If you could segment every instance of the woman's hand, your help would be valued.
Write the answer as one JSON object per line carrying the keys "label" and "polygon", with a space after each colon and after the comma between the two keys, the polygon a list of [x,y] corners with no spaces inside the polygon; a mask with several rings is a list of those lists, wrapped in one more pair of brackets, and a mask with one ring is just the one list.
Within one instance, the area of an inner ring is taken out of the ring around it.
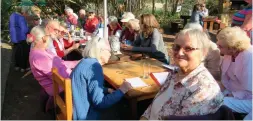
{"label": "woman's hand", "polygon": [[80,45],[79,43],[75,43],[72,45],[73,49],[78,49]]}
{"label": "woman's hand", "polygon": [[140,120],[148,120],[146,117],[142,116],[141,116]]}
{"label": "woman's hand", "polygon": [[119,89],[125,94],[126,93],[133,88],[129,82],[125,81],[124,81],[122,85],[121,85]]}
{"label": "woman's hand", "polygon": [[115,90],[111,88],[108,88],[108,93],[110,94],[114,92]]}
{"label": "woman's hand", "polygon": [[125,50],[132,50],[133,46],[126,45],[122,48]]}

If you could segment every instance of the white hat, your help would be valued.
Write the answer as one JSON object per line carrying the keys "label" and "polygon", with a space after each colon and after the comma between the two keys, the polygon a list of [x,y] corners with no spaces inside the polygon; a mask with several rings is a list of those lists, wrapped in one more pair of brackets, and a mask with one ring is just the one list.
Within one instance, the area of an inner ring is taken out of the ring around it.
{"label": "white hat", "polygon": [[132,19],[135,19],[135,15],[131,12],[125,12],[122,16],[121,22],[127,22]]}

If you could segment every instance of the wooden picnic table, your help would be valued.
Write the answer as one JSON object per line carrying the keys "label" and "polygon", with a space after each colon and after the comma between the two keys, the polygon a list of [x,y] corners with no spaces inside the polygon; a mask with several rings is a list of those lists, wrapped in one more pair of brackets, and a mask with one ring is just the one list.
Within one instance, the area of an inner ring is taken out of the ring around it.
{"label": "wooden picnic table", "polygon": [[[114,63],[105,65],[103,67],[104,76],[106,81],[110,84],[116,89],[118,89],[122,83],[123,83],[125,78],[141,77],[143,74],[143,70],[142,65],[143,61],[145,61],[150,64],[150,72],[162,72],[167,71],[166,69],[162,67],[163,63],[155,59],[144,59],[142,60],[130,61]],[[149,86],[145,87],[135,88],[126,93],[125,96],[129,101],[131,109],[132,120],[133,119],[137,119],[137,102],[143,100],[152,98],[156,95],[160,88],[155,82],[150,76],[146,79],[140,78]]]}

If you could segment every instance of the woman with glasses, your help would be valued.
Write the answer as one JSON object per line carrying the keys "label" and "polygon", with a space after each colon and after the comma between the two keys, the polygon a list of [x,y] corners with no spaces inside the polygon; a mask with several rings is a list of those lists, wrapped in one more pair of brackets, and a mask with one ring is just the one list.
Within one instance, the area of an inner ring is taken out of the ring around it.
{"label": "woman with glasses", "polygon": [[144,53],[149,55],[149,57],[154,58],[162,62],[169,64],[169,59],[167,50],[164,44],[163,38],[161,33],[159,32],[159,28],[160,26],[156,19],[154,15],[150,14],[142,14],[140,18],[140,24],[141,32],[133,43],[132,46],[126,44],[121,47],[124,48],[122,49],[131,51]]}
{"label": "woman with glasses", "polygon": [[199,115],[203,115],[207,114],[214,113],[219,109],[223,102],[223,96],[217,83],[208,70],[204,67],[203,61],[208,51],[210,41],[207,35],[203,32],[199,30],[195,29],[185,29],[178,33],[174,42],[173,49],[173,55],[175,63],[179,68],[179,70],[175,70],[169,74],[165,83],[161,88],[152,103],[144,113],[140,119],[157,120],[161,119],[164,117],[169,117],[173,115],[180,116]]}
{"label": "woman with glasses", "polygon": [[87,34],[93,34],[98,28],[99,21],[97,17],[95,15],[95,11],[93,10],[89,10],[88,17],[84,26],[84,30],[85,29]]}
{"label": "woman with glasses", "polygon": [[110,51],[104,40],[98,37],[93,37],[91,41],[88,41],[84,50],[83,53],[84,58],[80,62],[73,71],[71,75],[72,84],[73,106],[73,120],[96,120],[100,119],[100,111],[110,107],[114,104],[120,101],[121,99],[128,90],[132,89],[132,86],[126,81],[116,90],[109,89],[104,87],[104,78],[102,66],[107,63],[111,55]]}
{"label": "woman with glasses", "polygon": [[248,120],[252,120],[252,58],[253,48],[251,44],[250,43],[250,39],[247,35],[241,28],[237,27],[229,27],[220,31],[218,35],[217,36],[217,44],[221,54],[225,54],[224,55],[221,66],[222,76],[221,82],[225,88],[223,92],[225,96],[224,100],[224,104],[236,112],[241,113],[245,113],[249,114],[243,119]]}
{"label": "woman with glasses", "polygon": [[[49,96],[53,96],[54,93],[53,88],[52,73],[51,71],[54,66],[58,69],[60,75],[65,78],[68,78],[72,70],[71,69],[75,67],[77,65],[78,61],[63,61],[60,57],[56,55],[52,52],[47,49],[47,46],[50,40],[50,36],[46,35],[44,28],[40,26],[35,26],[31,31],[27,38],[27,42],[32,43],[33,45],[30,52],[29,57],[29,61],[33,75]],[[61,87],[59,92],[63,92],[62,91]],[[54,107],[49,107],[52,108]]]}

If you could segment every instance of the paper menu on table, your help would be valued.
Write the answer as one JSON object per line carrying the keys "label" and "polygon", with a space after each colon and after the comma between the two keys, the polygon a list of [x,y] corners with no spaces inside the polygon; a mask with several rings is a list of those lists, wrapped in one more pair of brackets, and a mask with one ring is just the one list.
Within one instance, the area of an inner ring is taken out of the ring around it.
{"label": "paper menu on table", "polygon": [[150,74],[152,79],[156,82],[157,85],[162,86],[165,82],[168,76],[169,72],[160,72],[156,73],[152,73]]}
{"label": "paper menu on table", "polygon": [[142,79],[138,77],[133,77],[135,78],[128,78],[124,80],[128,82],[129,82],[133,88],[144,87],[148,86]]}

